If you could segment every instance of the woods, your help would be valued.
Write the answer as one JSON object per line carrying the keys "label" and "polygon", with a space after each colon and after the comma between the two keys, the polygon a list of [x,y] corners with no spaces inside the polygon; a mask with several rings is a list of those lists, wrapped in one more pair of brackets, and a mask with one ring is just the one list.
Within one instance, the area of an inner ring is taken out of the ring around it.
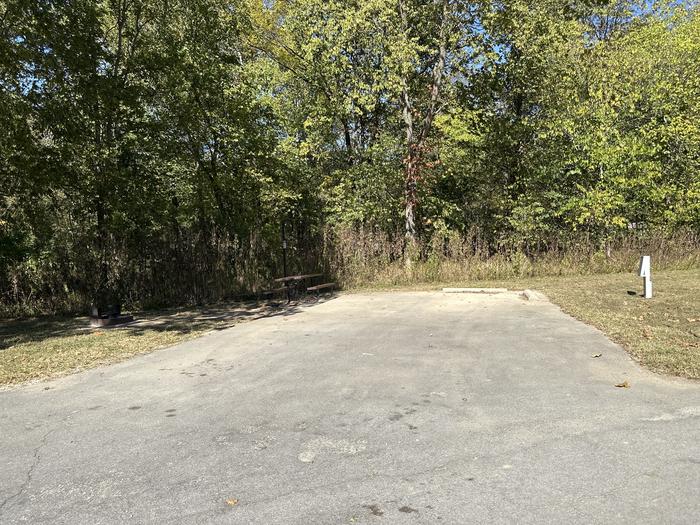
{"label": "woods", "polygon": [[99,295],[115,294],[127,305],[142,307],[204,302],[258,291],[281,272],[280,230],[284,222],[291,245],[293,269],[327,271],[344,282],[391,268],[414,273],[424,264],[500,266],[531,272],[539,261],[548,261],[547,271],[562,273],[555,263],[580,254],[583,267],[614,258],[615,249],[649,246],[683,260],[698,256],[700,232],[700,15],[695,1],[524,0],[482,1],[353,0],[0,0],[0,311],[8,315],[82,310]]}

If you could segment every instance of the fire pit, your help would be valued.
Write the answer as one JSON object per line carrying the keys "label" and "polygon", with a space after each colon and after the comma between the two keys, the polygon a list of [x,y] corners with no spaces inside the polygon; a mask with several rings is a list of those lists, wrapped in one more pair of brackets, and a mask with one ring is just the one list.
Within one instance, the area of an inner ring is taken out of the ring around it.
{"label": "fire pit", "polygon": [[91,307],[90,322],[90,327],[103,327],[119,325],[131,322],[133,321],[133,316],[121,314],[121,304],[112,304],[110,305],[94,305]]}

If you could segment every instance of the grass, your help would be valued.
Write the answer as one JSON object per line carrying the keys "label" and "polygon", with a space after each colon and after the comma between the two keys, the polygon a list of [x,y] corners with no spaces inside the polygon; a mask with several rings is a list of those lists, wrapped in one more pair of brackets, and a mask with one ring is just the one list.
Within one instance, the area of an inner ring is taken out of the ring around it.
{"label": "grass", "polygon": [[[540,279],[531,283],[529,287],[541,290],[555,303],[572,316],[596,327],[622,346],[642,365],[656,372],[700,380],[700,270],[658,272],[653,275],[654,296],[651,300],[642,298],[642,280],[634,274],[597,275],[578,278]],[[628,292],[638,293],[631,296]]]}
{"label": "grass", "polygon": [[174,309],[155,312],[142,312],[137,315],[138,324],[118,328],[98,329],[88,329],[88,318],[48,317],[3,321],[0,325],[0,385],[8,385],[60,376],[105,364],[121,361],[130,357],[172,345],[200,335],[208,331],[224,329],[245,320],[273,314],[268,308],[252,303],[229,303],[206,308],[190,309]]}
{"label": "grass", "polygon": [[[623,347],[639,362],[653,371],[700,380],[700,269],[656,272],[653,277],[655,297],[649,301],[640,297],[642,280],[632,273],[595,275],[524,278],[492,281],[457,281],[409,286],[413,289],[435,289],[441,286],[489,286],[516,289],[532,288],[543,292],[567,313],[598,328]],[[88,330],[86,318],[68,318],[52,317],[10,321],[0,324],[0,386],[59,376],[104,364],[115,362],[192,338],[211,330],[226,328],[244,320],[272,314],[260,305],[235,303],[202,309],[182,309],[137,314],[145,322],[140,325],[114,329]],[[405,286],[385,287],[372,286],[373,290],[405,289]]]}
{"label": "grass", "polygon": [[[653,274],[654,298],[647,300],[642,297],[642,280],[633,273],[601,274],[595,275],[543,277],[496,280],[462,280],[443,283],[439,286],[506,287],[510,289],[536,289],[546,294],[551,301],[559,305],[565,312],[586,323],[596,327],[622,346],[642,365],[656,372],[700,380],[700,269],[662,271]],[[439,285],[432,284],[409,286],[413,289],[434,289]],[[384,286],[379,288],[386,290],[401,288]]]}

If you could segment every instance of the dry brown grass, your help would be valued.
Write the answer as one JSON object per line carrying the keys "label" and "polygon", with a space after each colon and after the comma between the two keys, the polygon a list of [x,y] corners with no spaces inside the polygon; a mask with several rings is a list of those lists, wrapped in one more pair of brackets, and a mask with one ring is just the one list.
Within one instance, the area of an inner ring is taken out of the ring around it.
{"label": "dry brown grass", "polygon": [[415,285],[473,280],[500,280],[533,278],[553,276],[571,276],[625,273],[636,267],[641,253],[653,256],[654,270],[685,270],[700,267],[700,239],[697,235],[679,233],[675,237],[625,238],[610,244],[609,251],[588,242],[573,243],[565,248],[534,253],[528,256],[519,248],[503,248],[494,252],[488,250],[475,238],[464,238],[457,235],[436,236],[427,244],[416,246],[410,267],[405,264],[403,238],[389,238],[387,234],[347,231],[342,233],[334,249],[329,251],[330,270],[344,287],[353,289]]}
{"label": "dry brown grass", "polygon": [[155,312],[142,312],[137,314],[138,324],[103,329],[90,329],[87,317],[50,317],[5,321],[0,324],[0,385],[16,384],[32,380],[52,378],[105,364],[117,362],[139,354],[145,353],[193,338],[211,330],[225,329],[245,320],[280,312],[255,303],[229,303],[205,308],[174,309]]}
{"label": "dry brown grass", "polygon": [[[529,284],[542,290],[567,313],[598,328],[624,347],[639,363],[655,371],[700,380],[700,270],[658,272],[654,274],[654,298],[647,300],[641,297],[641,279],[632,274],[597,275],[584,278],[565,278],[535,281]],[[627,293],[636,292],[636,296]]]}

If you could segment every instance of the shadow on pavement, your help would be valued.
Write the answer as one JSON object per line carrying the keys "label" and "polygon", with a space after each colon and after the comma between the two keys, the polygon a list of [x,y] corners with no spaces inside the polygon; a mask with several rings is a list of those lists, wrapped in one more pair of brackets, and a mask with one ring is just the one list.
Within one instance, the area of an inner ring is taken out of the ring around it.
{"label": "shadow on pavement", "polygon": [[253,320],[267,317],[286,316],[294,315],[306,309],[335,299],[337,295],[317,300],[310,298],[290,303],[282,302],[239,302],[153,311],[132,312],[136,320],[126,325],[90,329],[88,317],[73,317],[51,316],[23,319],[0,320],[0,350],[23,343],[38,342],[48,339],[86,335],[95,331],[112,330],[128,331],[133,335],[139,335],[149,330],[160,331],[172,331],[184,334],[195,331],[223,330],[245,320]]}

